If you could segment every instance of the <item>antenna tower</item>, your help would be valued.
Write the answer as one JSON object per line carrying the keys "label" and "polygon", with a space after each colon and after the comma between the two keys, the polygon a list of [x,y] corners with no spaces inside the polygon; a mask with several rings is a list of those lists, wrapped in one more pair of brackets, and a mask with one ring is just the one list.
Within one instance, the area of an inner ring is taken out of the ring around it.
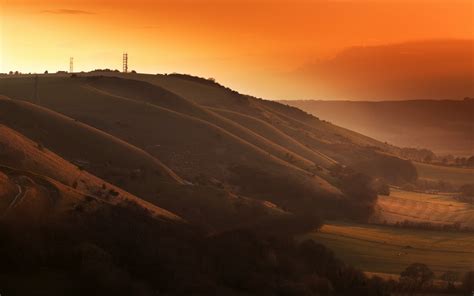
{"label": "antenna tower", "polygon": [[69,70],[70,73],[73,73],[74,67],[73,62],[74,64],[74,58],[72,57],[70,57]]}
{"label": "antenna tower", "polygon": [[129,54],[125,53],[123,55],[123,72],[126,73],[128,72],[128,55]]}
{"label": "antenna tower", "polygon": [[41,103],[40,102],[39,96],[38,93],[38,89],[39,79],[38,75],[35,75],[34,78],[34,102],[37,104]]}

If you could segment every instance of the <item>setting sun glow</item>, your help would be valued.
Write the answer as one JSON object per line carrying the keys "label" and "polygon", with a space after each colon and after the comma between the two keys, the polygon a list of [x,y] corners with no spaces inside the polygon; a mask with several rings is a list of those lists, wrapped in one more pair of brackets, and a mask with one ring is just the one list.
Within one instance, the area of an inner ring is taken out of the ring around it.
{"label": "setting sun glow", "polygon": [[68,70],[69,57],[74,57],[76,71],[86,71],[100,68],[121,69],[122,52],[128,52],[131,70],[148,73],[178,72],[213,78],[243,92],[274,99],[319,98],[339,98],[346,93],[337,90],[338,85],[318,86],[321,82],[303,70],[325,59],[330,59],[345,49],[356,46],[375,46],[427,40],[473,40],[473,2],[469,0],[386,0],[336,0],[270,1],[266,0],[248,1],[186,0],[170,1],[72,0],[67,1],[51,0],[0,0],[0,73],[9,71],[36,72]]}

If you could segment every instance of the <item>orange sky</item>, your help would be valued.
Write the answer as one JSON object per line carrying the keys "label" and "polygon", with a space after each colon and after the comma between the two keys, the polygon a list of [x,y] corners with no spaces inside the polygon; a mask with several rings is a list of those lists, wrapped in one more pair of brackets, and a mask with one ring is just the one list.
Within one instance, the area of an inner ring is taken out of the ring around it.
{"label": "orange sky", "polygon": [[323,58],[331,57],[346,47],[376,45],[428,39],[474,39],[473,0],[297,0],[293,1],[247,0],[137,0],[133,1],[107,0],[100,1],[82,0],[0,0],[0,72],[15,70],[26,72],[35,72],[67,70],[70,55],[75,57],[75,69],[79,71],[100,68],[121,69],[121,53],[127,51],[130,56],[130,68],[142,72],[156,73],[179,72],[215,78],[220,82],[243,92],[269,98],[281,98],[322,97],[325,93],[312,92],[309,87],[301,88],[287,77],[289,73]]}

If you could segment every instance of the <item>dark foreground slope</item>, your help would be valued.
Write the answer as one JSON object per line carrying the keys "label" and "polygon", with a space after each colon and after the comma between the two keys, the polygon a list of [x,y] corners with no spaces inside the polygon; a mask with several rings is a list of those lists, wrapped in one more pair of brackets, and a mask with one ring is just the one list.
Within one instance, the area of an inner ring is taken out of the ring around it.
{"label": "dark foreground slope", "polygon": [[[359,271],[345,265],[323,246],[309,241],[299,244],[289,238],[296,233],[307,230],[308,225],[295,224],[296,220],[287,219],[273,220],[253,226],[246,225],[240,229],[208,236],[177,216],[140,199],[112,185],[69,163],[44,147],[4,125],[0,125],[0,253],[2,257],[0,276],[2,292],[13,295],[190,295],[278,295],[290,293],[297,295],[314,295],[327,292],[343,293],[356,290],[360,295],[379,290],[375,282],[368,279]],[[187,193],[177,191],[176,199]],[[309,228],[320,227],[319,222]],[[344,281],[351,279],[349,284]]]}

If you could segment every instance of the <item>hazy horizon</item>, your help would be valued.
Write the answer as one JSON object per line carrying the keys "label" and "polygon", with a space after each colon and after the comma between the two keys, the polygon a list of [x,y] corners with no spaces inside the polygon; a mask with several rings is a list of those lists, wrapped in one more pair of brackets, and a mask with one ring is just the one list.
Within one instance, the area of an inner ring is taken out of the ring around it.
{"label": "hazy horizon", "polygon": [[[474,34],[470,21],[472,17],[472,1],[428,1],[314,1],[224,1],[135,1],[132,6],[126,1],[96,1],[84,0],[67,3],[55,0],[38,2],[30,0],[14,1],[1,0],[0,5],[0,72],[18,71],[22,72],[67,71],[69,67],[69,57],[74,57],[75,71],[87,71],[106,68],[121,69],[122,53],[128,52],[130,69],[145,73],[181,73],[214,78],[219,82],[243,93],[274,100],[285,99],[375,100],[406,99],[458,99],[473,95],[473,52]],[[398,91],[399,86],[408,83],[398,80],[414,69],[409,67],[413,57],[407,56],[403,50],[396,59],[401,65],[396,75],[389,77],[375,66],[385,65],[384,57],[392,55],[393,48],[416,45],[413,54],[425,57],[424,72],[431,80],[424,83],[422,78],[411,76],[406,90]],[[364,64],[357,64],[356,72],[351,68],[355,63],[346,54],[357,60],[363,59],[366,51],[380,56],[379,64],[373,65],[371,60]],[[384,89],[387,83],[389,87],[382,97],[376,89]],[[434,80],[437,87],[434,91],[427,88]],[[374,91],[367,93],[360,88],[365,85]],[[334,69],[328,72],[327,65],[335,65]],[[386,80],[371,80],[382,75]],[[338,79],[330,78],[337,73]]]}

